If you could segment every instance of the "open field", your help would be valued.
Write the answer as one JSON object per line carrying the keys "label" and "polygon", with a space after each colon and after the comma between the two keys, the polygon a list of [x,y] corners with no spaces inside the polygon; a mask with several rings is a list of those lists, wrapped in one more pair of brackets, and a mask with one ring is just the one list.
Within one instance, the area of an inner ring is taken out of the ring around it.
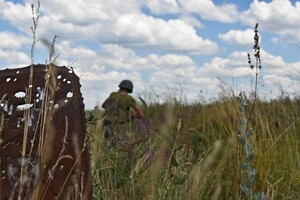
{"label": "open field", "polygon": [[[248,186],[253,196],[249,197],[241,188],[242,184],[246,185],[249,175],[246,170],[242,167],[242,163],[247,163],[247,157],[244,146],[238,140],[236,136],[245,134],[240,131],[239,125],[243,119],[238,99],[234,97],[228,97],[209,104],[196,103],[191,105],[175,101],[161,104],[153,104],[144,109],[146,116],[144,123],[139,122],[140,132],[132,131],[132,135],[136,137],[144,134],[149,136],[147,140],[142,140],[127,148],[115,148],[107,149],[102,146],[102,138],[101,111],[97,109],[86,112],[88,120],[88,129],[91,145],[93,184],[93,193],[94,199],[252,199],[255,194],[264,193],[266,199],[300,199],[300,98],[292,100],[288,97],[270,102],[257,101],[255,108],[247,129],[253,128],[253,134],[248,138],[255,156],[248,164],[258,173],[254,175],[255,181]],[[245,116],[249,116],[251,101],[247,101],[248,105],[244,107]]]}

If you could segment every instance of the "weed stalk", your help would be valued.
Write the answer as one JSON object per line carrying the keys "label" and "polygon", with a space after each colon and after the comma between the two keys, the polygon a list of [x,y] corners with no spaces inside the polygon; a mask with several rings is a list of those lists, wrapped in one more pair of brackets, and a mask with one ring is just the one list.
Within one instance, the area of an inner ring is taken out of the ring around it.
{"label": "weed stalk", "polygon": [[239,163],[240,169],[246,172],[247,176],[245,181],[240,184],[240,188],[243,193],[251,200],[254,198],[256,200],[262,200],[266,199],[264,193],[259,192],[253,195],[253,187],[255,184],[255,178],[257,173],[256,169],[252,167],[252,163],[254,159],[255,155],[252,145],[249,140],[253,133],[253,129],[249,127],[249,123],[253,113],[257,98],[258,84],[258,77],[261,70],[261,64],[260,51],[258,29],[258,22],[255,26],[254,44],[253,48],[255,53],[254,55],[256,60],[255,66],[251,64],[251,58],[248,52],[248,63],[252,69],[255,73],[255,81],[254,98],[248,118],[246,120],[245,113],[245,108],[247,104],[245,95],[240,92],[239,99],[239,104],[240,120],[238,126],[238,133],[237,137],[239,142],[243,148],[244,158],[244,162],[241,161],[243,157],[239,156]]}

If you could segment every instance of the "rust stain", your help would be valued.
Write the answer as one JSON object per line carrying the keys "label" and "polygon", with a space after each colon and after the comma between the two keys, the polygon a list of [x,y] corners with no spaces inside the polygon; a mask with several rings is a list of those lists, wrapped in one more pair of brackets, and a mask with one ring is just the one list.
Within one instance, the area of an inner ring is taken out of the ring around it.
{"label": "rust stain", "polygon": [[[90,173],[90,161],[88,140],[86,131],[83,99],[80,90],[80,85],[78,76],[70,69],[53,65],[43,65],[40,64],[16,69],[8,69],[0,71],[0,152],[1,160],[0,199],[18,199],[18,195],[22,199],[92,199],[92,181]],[[31,69],[32,71],[32,83],[30,80]]]}

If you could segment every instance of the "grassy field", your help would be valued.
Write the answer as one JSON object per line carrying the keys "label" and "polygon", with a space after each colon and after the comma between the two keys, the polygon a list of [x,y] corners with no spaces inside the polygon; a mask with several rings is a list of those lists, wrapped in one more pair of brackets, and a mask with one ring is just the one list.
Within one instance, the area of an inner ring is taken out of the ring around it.
{"label": "grassy field", "polygon": [[[270,102],[257,101],[251,119],[243,132],[240,127],[249,114],[252,101],[247,101],[248,105],[242,105],[245,111],[241,111],[241,104],[236,97],[227,97],[209,104],[196,103],[187,105],[176,101],[150,105],[144,109],[146,116],[143,121],[136,121],[132,124],[140,130],[133,129],[131,133],[134,138],[147,138],[143,140],[133,140],[133,144],[123,148],[115,147],[108,149],[103,146],[102,135],[102,112],[97,109],[87,112],[88,132],[90,136],[91,147],[93,184],[93,193],[94,199],[212,199],[254,199],[255,194],[264,194],[265,199],[300,199],[300,99],[283,98]],[[251,128],[254,133],[248,137],[247,144],[238,140],[238,135],[244,137]],[[248,182],[252,175],[254,182]],[[251,160],[248,156],[255,155]],[[245,168],[245,163],[248,163],[248,168]],[[247,191],[241,186],[247,186]],[[246,153],[251,150],[251,154]],[[258,173],[250,174],[254,171]]]}
{"label": "grassy field", "polygon": [[[300,199],[300,98],[292,100],[287,96],[271,102],[264,102],[257,100],[253,112],[251,112],[252,101],[247,101],[247,105],[241,104],[237,98],[229,95],[221,95],[219,100],[208,104],[199,103],[187,104],[174,99],[164,103],[154,103],[144,108],[145,118],[142,122],[137,120],[132,122],[133,128],[130,133],[132,137],[131,145],[120,147],[105,148],[103,144],[102,111],[98,109],[86,111],[87,123],[87,128],[90,140],[91,160],[91,168],[93,179],[93,197],[97,200],[109,200],[113,199],[128,200],[150,200],[154,199],[161,200],[177,199],[175,200],[222,199],[288,199],[292,200]],[[258,24],[255,25],[254,46],[256,62],[255,66],[251,64],[250,56],[248,53],[248,62],[251,68],[255,70],[256,78],[255,97],[257,88],[257,77],[261,69],[257,29]],[[31,49],[31,63],[34,64],[34,50],[36,42],[36,29],[38,24],[40,1],[37,6],[31,5],[33,24],[31,28],[33,36],[33,41]],[[54,37],[50,47],[49,63],[55,63],[54,47],[57,36]]]}

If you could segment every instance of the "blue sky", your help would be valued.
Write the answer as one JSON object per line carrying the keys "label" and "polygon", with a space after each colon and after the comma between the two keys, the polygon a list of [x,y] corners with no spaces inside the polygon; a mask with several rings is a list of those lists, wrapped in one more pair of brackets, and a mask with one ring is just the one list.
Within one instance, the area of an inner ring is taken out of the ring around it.
{"label": "blue sky", "polygon": [[[42,40],[52,41],[55,34],[59,36],[56,42],[56,51],[59,55],[55,63],[59,65],[72,66],[80,79],[85,104],[88,109],[100,104],[112,91],[117,90],[118,83],[123,79],[130,79],[135,83],[134,96],[141,96],[148,101],[154,101],[159,94],[159,100],[163,101],[171,97],[184,98],[190,102],[199,100],[200,96],[205,94],[206,100],[217,99],[223,88],[232,88],[237,95],[240,91],[252,92],[254,73],[249,67],[247,61],[247,53],[253,54],[252,49],[255,23],[259,22],[259,29],[263,70],[260,77],[260,97],[267,100],[278,97],[282,92],[292,96],[299,96],[300,76],[300,47],[300,35],[300,2],[293,0],[270,0],[266,1],[258,0],[125,0],[77,0],[72,2],[56,0],[40,0],[40,17],[37,30],[38,43],[35,49],[35,63],[45,63],[48,58],[48,47],[43,44]],[[31,4],[37,5],[37,1],[27,0],[0,0],[0,69],[22,67],[30,65],[30,50],[32,42],[31,25]]]}

